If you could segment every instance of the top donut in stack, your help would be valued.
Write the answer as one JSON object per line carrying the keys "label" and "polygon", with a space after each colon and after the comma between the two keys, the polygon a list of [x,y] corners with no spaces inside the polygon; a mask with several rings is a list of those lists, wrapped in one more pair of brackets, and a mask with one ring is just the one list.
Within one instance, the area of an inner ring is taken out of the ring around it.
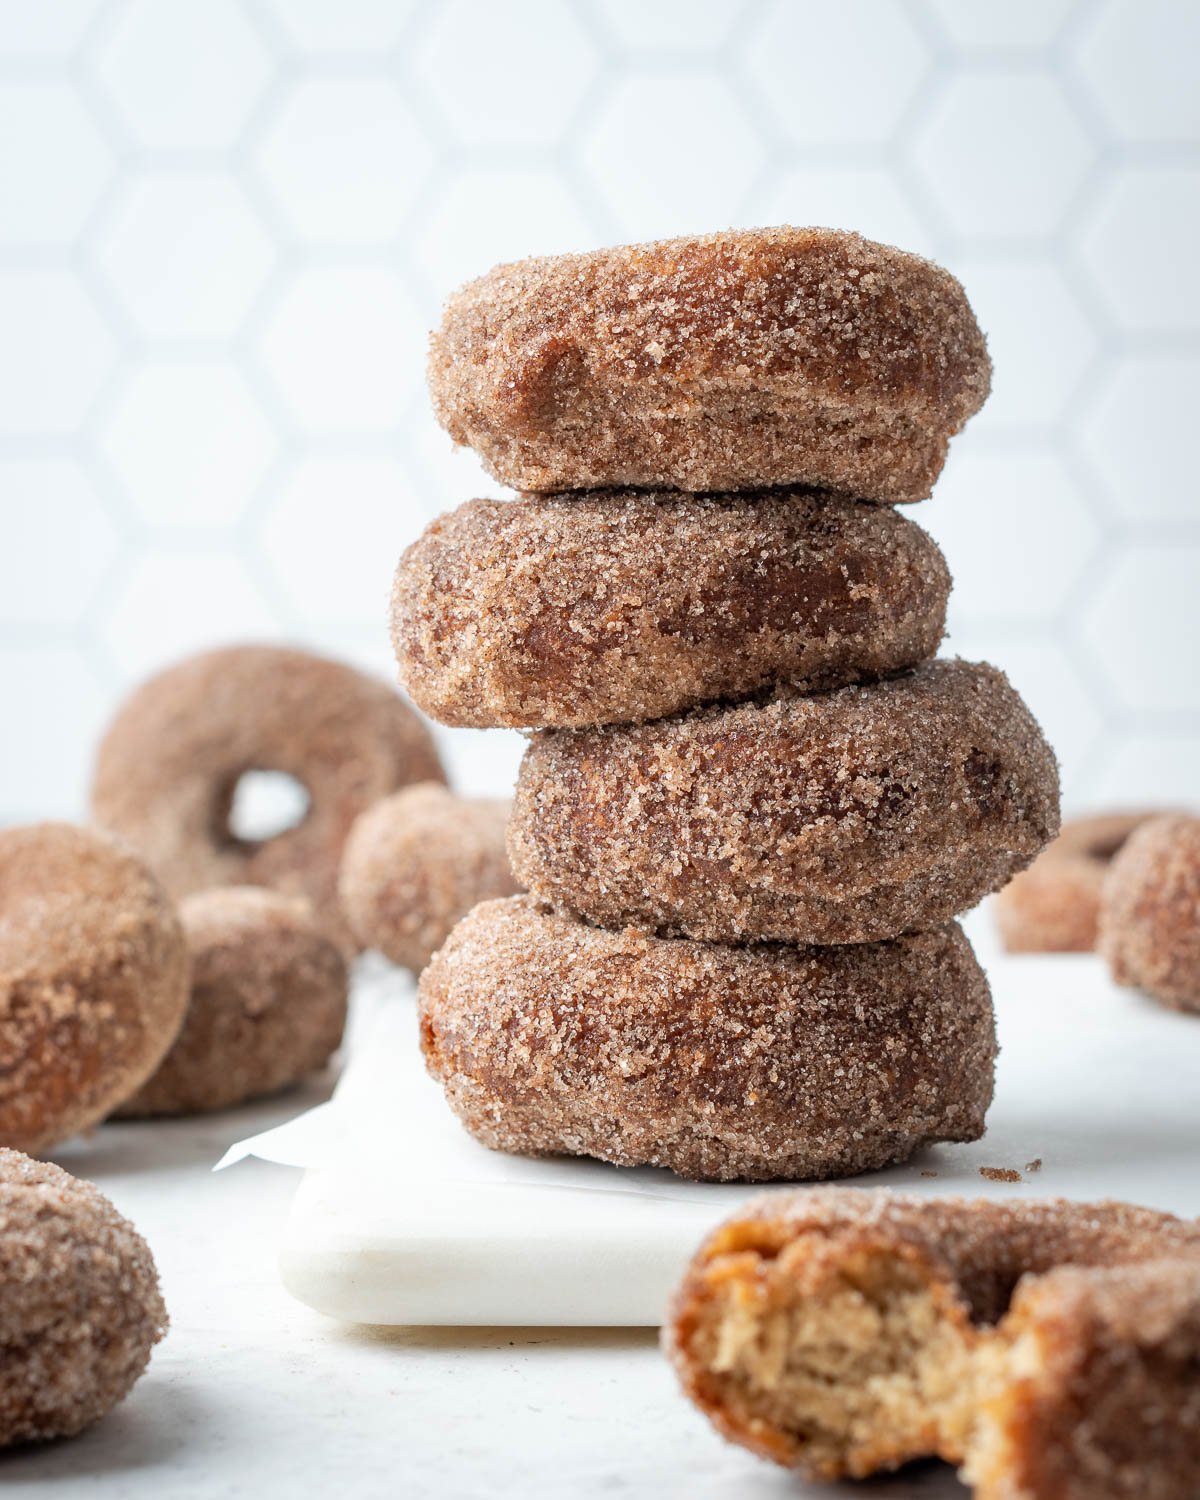
{"label": "top donut in stack", "polygon": [[[405,687],[428,714],[449,724],[536,729],[521,770],[509,840],[514,869],[534,899],[607,928],[708,944],[868,945],[938,928],[1028,863],[1057,829],[1057,768],[1035,722],[999,671],[956,661],[936,661],[951,579],[935,542],[893,507],[928,496],[952,436],[985,400],[991,374],[985,343],[957,280],[923,259],[838,231],[778,228],[720,234],[500,266],[453,297],[431,347],[430,379],[439,418],[455,439],[475,447],[494,476],[523,492],[512,502],[473,501],[434,522],[400,561],[393,599],[393,638]],[[497,1132],[461,1093],[455,1105],[477,1132],[513,1149],[545,1149],[545,1137]],[[559,1138],[617,1160],[672,1160],[670,1152],[598,1150],[560,1123]],[[741,1153],[738,1172],[685,1161],[699,1175],[772,1175],[769,1163]]]}

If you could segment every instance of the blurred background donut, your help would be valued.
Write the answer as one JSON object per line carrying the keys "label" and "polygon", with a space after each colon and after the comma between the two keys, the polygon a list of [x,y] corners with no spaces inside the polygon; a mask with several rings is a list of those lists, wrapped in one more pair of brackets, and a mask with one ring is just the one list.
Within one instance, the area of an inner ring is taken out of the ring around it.
{"label": "blurred background donut", "polygon": [[181,1031],[154,1073],[114,1112],[121,1117],[185,1114],[225,1108],[290,1086],[324,1066],[341,1042],[347,1012],[348,970],[342,951],[316,920],[309,901],[258,887],[236,886],[196,893],[180,902],[180,914],[191,961],[191,993]]}
{"label": "blurred background donut", "polygon": [[1200,1012],[1200,816],[1169,815],[1141,823],[1114,858],[1104,883],[1098,921],[1099,947],[1118,983],[1139,988],[1174,1009]]}
{"label": "blurred background donut", "polygon": [[[92,797],[92,817],[137,848],[176,899],[213,886],[255,884],[306,897],[327,929],[351,951],[355,943],[337,904],[337,872],[343,844],[354,819],[377,799],[410,782],[445,778],[429,730],[395,690],[347,665],[293,649],[248,645],[213,651],[175,664],[139,687],[120,708],[97,751]],[[249,773],[282,773],[296,784],[303,799],[296,822],[266,836],[243,835],[232,823],[238,785]]]}
{"label": "blurred background donut", "polygon": [[478,902],[515,894],[520,888],[512,874],[506,847],[506,831],[511,805],[507,800],[458,798],[438,783],[423,783],[403,790],[375,804],[360,816],[347,839],[340,875],[340,894],[345,915],[360,944],[419,974],[456,923]]}
{"label": "blurred background donut", "polygon": [[1085,952],[1094,949],[1103,887],[1111,863],[1134,830],[1157,813],[1152,810],[1133,812],[1115,812],[1068,820],[1057,837],[1027,870],[1018,873],[995,897],[993,910],[1003,943],[1008,952]]}

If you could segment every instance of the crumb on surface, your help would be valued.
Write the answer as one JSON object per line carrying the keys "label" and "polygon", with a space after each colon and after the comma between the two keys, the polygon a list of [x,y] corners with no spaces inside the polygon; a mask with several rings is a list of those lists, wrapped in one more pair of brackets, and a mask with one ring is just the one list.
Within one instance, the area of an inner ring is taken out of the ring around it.
{"label": "crumb on surface", "polygon": [[1014,1168],[983,1166],[978,1169],[980,1175],[990,1181],[1005,1182],[1019,1182],[1023,1180],[1019,1171]]}

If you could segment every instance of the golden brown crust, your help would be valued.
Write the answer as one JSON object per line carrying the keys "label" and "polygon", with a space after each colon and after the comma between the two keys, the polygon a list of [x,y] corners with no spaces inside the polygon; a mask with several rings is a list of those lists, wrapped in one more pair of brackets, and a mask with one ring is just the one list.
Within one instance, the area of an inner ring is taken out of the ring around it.
{"label": "golden brown crust", "polygon": [[889,508],[795,489],[727,495],[620,492],[473,501],[434,522],[401,559],[392,600],[392,634],[402,682],[419,707],[441,722],[469,726],[563,727],[656,718],[706,702],[747,696],[776,681],[816,690],[890,675],[934,655],[941,639],[950,580],[941,552],[924,531]]}
{"label": "golden brown crust", "polygon": [[438,783],[423,783],[405,789],[369,808],[355,823],[344,849],[339,886],[342,907],[360,944],[383,953],[391,961],[419,974],[460,918],[479,902],[514,895],[519,889],[509,866],[505,841],[510,802],[457,797]]}
{"label": "golden brown crust", "polygon": [[1143,823],[1113,859],[1103,889],[1099,920],[1099,948],[1118,984],[1138,987],[1173,1009],[1200,1012],[1200,817],[1173,814]]}
{"label": "golden brown crust", "polygon": [[956,661],[929,662],[902,678],[808,697],[782,692],[771,701],[705,709],[645,725],[535,735],[522,762],[508,842],[514,873],[535,896],[609,926],[633,923],[661,932],[717,941],[868,942],[933,926],[972,906],[1034,857],[1058,829],[1058,778],[1054,758],[1026,707],[997,669]]}
{"label": "golden brown crust", "polygon": [[143,1239],[100,1192],[51,1164],[36,1162],[16,1151],[0,1148],[0,1350],[0,1446],[78,1433],[123,1399],[146,1368],[152,1347],[165,1334],[167,1319],[153,1258]]}
{"label": "golden brown crust", "polygon": [[1101,814],[1067,821],[1058,835],[1027,870],[1020,872],[996,895],[994,915],[1005,949],[1010,952],[1088,952],[1095,947],[1101,893],[1110,862],[1134,830],[1149,819],[1162,814],[1155,810]]}
{"label": "golden brown crust", "polygon": [[181,901],[180,913],[191,957],[192,979],[187,1014],[178,1037],[154,1074],[114,1112],[119,1117],[184,1114],[220,1109],[284,1089],[323,1067],[340,1044],[347,1010],[348,972],[343,954],[333,939],[316,924],[309,902],[258,887],[229,887],[198,893]]}
{"label": "golden brown crust", "polygon": [[491,1148],[529,1155],[591,1155],[619,1165],[654,1164],[700,1180],[757,1180],[845,1175],[904,1159],[929,1141],[977,1139],[991,1095],[995,1039],[988,986],[965,939],[955,925],[894,942],[843,948],[731,947],[613,932],[541,910],[527,896],[480,905],[461,922],[421,977],[419,1007],[424,1058],[467,1130]]}
{"label": "golden brown crust", "polygon": [[[715,1231],[698,1250],[671,1304],[663,1340],[687,1393],[728,1439],[819,1478],[867,1474],[927,1455],[963,1462],[981,1500],[1129,1500],[1138,1492],[1178,1500],[1200,1480],[1200,1406],[1192,1373],[1200,1345],[1200,1225],[1125,1204],[1075,1204],[1064,1201],[988,1202],[829,1188],[762,1197]],[[1141,1472],[1139,1491],[1127,1459],[1138,1443],[1158,1460]],[[1176,1424],[1166,1433],[1153,1432],[1157,1413]]]}
{"label": "golden brown crust", "polygon": [[187,1004],[188,958],[180,923],[158,882],[132,853],[104,834],[63,823],[0,830],[0,1144],[38,1153],[99,1122],[153,1071],[179,1031]]}
{"label": "golden brown crust", "polygon": [[[343,664],[293,649],[242,645],[199,655],[172,666],[140,686],[118,711],[98,750],[92,794],[93,817],[119,834],[143,855],[175,899],[215,886],[257,884],[310,899],[318,918],[349,949],[354,945],[336,902],[337,869],[344,840],[354,819],[373,802],[413,780],[445,780],[430,734],[411,708],[391,688]],[[239,777],[251,770],[276,770],[296,778],[307,790],[312,805],[298,826],[259,843],[239,840],[229,830],[229,813]]]}
{"label": "golden brown crust", "polygon": [[703,491],[809,484],[868,499],[898,502],[925,499],[944,462],[948,440],[987,398],[991,374],[986,346],[961,287],[947,272],[918,257],[841,231],[784,226],[697,236],[501,265],[454,294],[432,339],[428,373],[436,415],[456,442],[472,445],[494,477],[517,489],[540,492],[625,486]]}

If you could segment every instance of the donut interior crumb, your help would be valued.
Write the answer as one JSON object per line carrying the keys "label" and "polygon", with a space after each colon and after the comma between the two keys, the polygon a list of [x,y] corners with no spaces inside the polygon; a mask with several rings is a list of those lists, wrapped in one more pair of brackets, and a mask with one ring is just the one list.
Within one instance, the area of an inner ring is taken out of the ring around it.
{"label": "donut interior crumb", "polygon": [[984,1166],[979,1168],[979,1175],[991,1181],[1004,1182],[1019,1182],[1023,1180],[1021,1174],[1017,1169],[1008,1167],[996,1167]]}
{"label": "donut interior crumb", "polygon": [[[974,1414],[973,1329],[944,1314],[936,1290],[917,1267],[886,1248],[865,1248],[824,1267],[817,1279],[797,1279],[792,1295],[765,1312],[733,1271],[709,1318],[695,1331],[693,1347],[703,1365],[723,1380],[725,1404],[738,1422],[752,1415],[804,1445],[807,1469],[814,1474],[846,1472],[858,1478],[921,1454],[935,1453],[960,1462]],[[799,1242],[785,1252],[789,1260],[804,1252]]]}
{"label": "donut interior crumb", "polygon": [[994,1204],[838,1188],[769,1196],[717,1229],[697,1254],[672,1305],[664,1341],[690,1396],[728,1438],[813,1480],[863,1477],[928,1457],[956,1465],[984,1500],[1185,1500],[1200,1494],[1195,1371],[1200,1325],[1200,1225],[1122,1203],[1070,1204],[1062,1200]]}

